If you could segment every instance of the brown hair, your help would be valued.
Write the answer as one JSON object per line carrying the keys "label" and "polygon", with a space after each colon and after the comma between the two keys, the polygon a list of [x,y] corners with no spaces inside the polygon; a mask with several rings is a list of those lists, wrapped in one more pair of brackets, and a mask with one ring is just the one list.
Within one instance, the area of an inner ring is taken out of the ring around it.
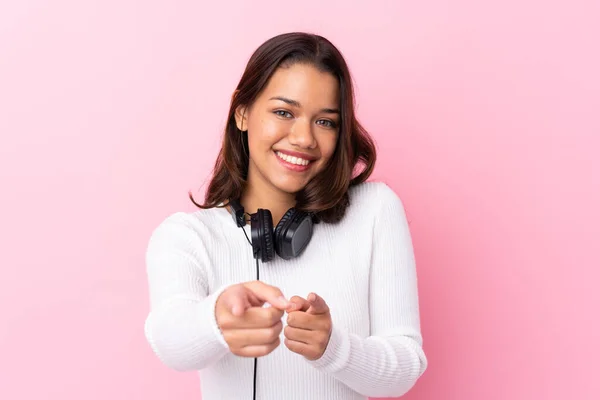
{"label": "brown hair", "polygon": [[[356,119],[354,108],[354,93],[349,69],[339,50],[328,40],[318,35],[298,32],[277,35],[263,43],[252,55],[232,97],[221,149],[214,166],[213,174],[205,195],[205,204],[196,203],[190,193],[190,198],[195,205],[201,208],[211,208],[240,197],[245,186],[248,171],[247,132],[240,132],[236,125],[235,112],[239,106],[250,106],[266,85],[277,68],[298,63],[305,63],[313,65],[322,71],[331,73],[338,79],[340,91],[340,130],[335,151],[327,166],[308,183],[306,187],[296,194],[296,208],[314,213],[317,218],[325,222],[337,222],[342,218],[349,203],[348,188],[366,181],[371,174],[376,160],[376,152],[373,140]],[[358,165],[362,163],[362,170],[353,176]]]}

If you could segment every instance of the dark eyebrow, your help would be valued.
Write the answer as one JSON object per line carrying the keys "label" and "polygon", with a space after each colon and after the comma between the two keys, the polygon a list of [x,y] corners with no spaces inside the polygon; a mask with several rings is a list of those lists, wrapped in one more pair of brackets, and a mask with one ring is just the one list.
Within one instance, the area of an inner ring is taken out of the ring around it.
{"label": "dark eyebrow", "polygon": [[[270,100],[279,100],[284,102],[292,106],[299,108],[301,108],[301,104],[298,101],[287,98],[280,96],[276,96],[269,99]],[[340,114],[339,110],[337,109],[325,108],[320,111],[324,113],[335,114]]]}

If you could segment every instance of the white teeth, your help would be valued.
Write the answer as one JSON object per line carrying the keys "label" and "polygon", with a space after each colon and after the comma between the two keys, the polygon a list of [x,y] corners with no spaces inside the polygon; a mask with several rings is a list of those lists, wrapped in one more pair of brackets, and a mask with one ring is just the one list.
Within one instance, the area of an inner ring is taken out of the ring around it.
{"label": "white teeth", "polygon": [[281,152],[277,151],[276,153],[278,157],[286,161],[287,162],[298,165],[302,165],[305,166],[309,164],[309,160],[307,160],[300,158],[292,156],[287,155]]}

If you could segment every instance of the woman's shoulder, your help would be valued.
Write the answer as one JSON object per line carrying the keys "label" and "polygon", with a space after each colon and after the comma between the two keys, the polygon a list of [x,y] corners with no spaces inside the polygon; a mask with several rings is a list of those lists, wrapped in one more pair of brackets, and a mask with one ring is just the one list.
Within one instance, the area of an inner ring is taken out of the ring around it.
{"label": "woman's shoulder", "polygon": [[398,195],[389,185],[381,181],[367,181],[350,188],[349,192],[350,208],[362,208],[367,206],[373,209],[379,209],[391,206],[398,206],[403,207],[401,198]]}
{"label": "woman's shoulder", "polygon": [[397,224],[401,225],[407,223],[407,218],[403,202],[400,197],[387,183],[379,181],[368,181],[352,187],[349,192],[349,206],[347,210],[344,219],[353,225],[360,224],[366,224],[365,226],[381,225],[387,219],[391,219]]}
{"label": "woman's shoulder", "polygon": [[192,211],[175,211],[159,219],[151,233],[151,238],[168,237],[177,238],[181,240],[190,240],[193,238],[201,238],[205,236],[213,234],[215,230],[219,229],[222,225],[223,213],[228,212],[220,208],[211,208],[209,209],[200,209]]}
{"label": "woman's shoulder", "polygon": [[350,229],[357,229],[361,231],[363,236],[373,235],[379,239],[387,235],[407,238],[410,236],[409,229],[409,223],[403,202],[398,194],[387,184],[383,182],[379,182],[369,181],[353,187],[350,196],[350,205],[344,218],[346,226],[350,226]]}

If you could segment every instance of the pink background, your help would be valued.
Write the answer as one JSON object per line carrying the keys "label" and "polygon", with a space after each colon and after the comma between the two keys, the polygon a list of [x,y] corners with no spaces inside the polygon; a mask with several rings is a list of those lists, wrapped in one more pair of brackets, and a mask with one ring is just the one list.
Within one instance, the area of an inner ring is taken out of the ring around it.
{"label": "pink background", "polygon": [[143,254],[151,230],[170,212],[193,209],[186,196],[188,188],[200,194],[217,150],[230,96],[249,54],[267,37],[289,30],[314,30],[332,39],[347,57],[357,83],[360,117],[379,143],[379,163],[373,178],[387,181],[406,202],[418,262],[424,339],[430,368],[406,399],[453,400],[600,399],[599,291],[600,185],[600,108],[599,3],[595,1],[550,2],[538,1],[362,1],[349,8],[348,1],[311,2],[89,1],[5,1],[0,9],[0,221],[1,257],[0,302],[0,399],[145,399],[199,399],[196,374],[171,372],[154,357],[142,334],[148,306]]}

